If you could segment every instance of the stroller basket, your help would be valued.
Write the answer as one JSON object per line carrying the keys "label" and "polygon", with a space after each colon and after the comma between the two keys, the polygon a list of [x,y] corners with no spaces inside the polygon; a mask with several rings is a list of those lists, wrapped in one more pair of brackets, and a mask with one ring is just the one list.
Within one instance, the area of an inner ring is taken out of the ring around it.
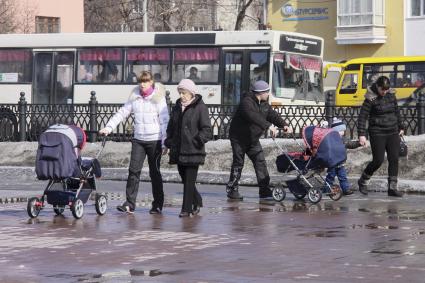
{"label": "stroller basket", "polygon": [[291,152],[277,156],[276,161],[276,165],[278,172],[283,173],[288,173],[295,170],[303,170],[307,168],[310,161],[310,157],[306,155],[302,152]]}

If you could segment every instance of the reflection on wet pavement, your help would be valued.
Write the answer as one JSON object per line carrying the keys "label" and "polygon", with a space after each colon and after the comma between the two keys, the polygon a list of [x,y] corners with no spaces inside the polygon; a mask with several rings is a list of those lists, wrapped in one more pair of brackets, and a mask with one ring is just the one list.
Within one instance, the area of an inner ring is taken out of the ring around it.
{"label": "reflection on wet pavement", "polygon": [[252,194],[246,196],[243,202],[226,201],[224,194],[209,193],[205,196],[200,215],[184,219],[178,219],[181,203],[181,194],[175,194],[167,198],[162,215],[148,215],[151,195],[141,195],[135,215],[120,214],[114,207],[122,202],[121,198],[110,199],[108,212],[104,217],[97,216],[92,204],[88,205],[87,214],[80,220],[75,220],[68,209],[63,216],[55,216],[51,208],[46,208],[37,219],[27,219],[24,203],[11,203],[0,205],[0,279],[22,276],[19,282],[143,282],[242,282],[280,282],[284,281],[333,282],[382,282],[386,281],[419,282],[425,277],[425,213],[422,209],[422,200],[420,196],[409,196],[399,201],[380,195],[367,197],[355,196],[335,201],[326,198],[316,205],[304,200],[295,200],[289,196],[281,203],[259,200]]}

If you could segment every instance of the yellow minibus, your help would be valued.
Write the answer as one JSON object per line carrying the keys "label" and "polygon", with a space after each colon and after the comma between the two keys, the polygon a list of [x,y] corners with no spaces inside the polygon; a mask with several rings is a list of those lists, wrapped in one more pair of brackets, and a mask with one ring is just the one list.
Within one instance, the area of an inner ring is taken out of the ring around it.
{"label": "yellow minibus", "polygon": [[400,57],[373,57],[353,59],[343,63],[329,64],[325,67],[324,76],[326,76],[327,70],[331,67],[341,67],[341,72],[340,77],[336,87],[335,98],[335,106],[358,106],[362,104],[368,87],[380,76],[386,76],[390,79],[392,88],[396,90],[396,95],[400,103],[402,103],[411,96],[415,89],[422,85],[425,81],[425,56],[402,56]]}

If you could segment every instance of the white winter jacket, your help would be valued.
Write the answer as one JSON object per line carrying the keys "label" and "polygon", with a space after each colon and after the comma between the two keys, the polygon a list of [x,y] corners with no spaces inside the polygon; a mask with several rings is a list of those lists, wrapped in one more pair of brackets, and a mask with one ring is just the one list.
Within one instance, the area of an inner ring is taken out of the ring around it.
{"label": "white winter jacket", "polygon": [[140,94],[140,88],[138,87],[133,89],[128,100],[109,121],[106,126],[111,132],[133,112],[134,114],[134,138],[143,141],[152,141],[161,140],[164,148],[164,141],[166,138],[166,131],[169,119],[169,114],[165,96],[165,89],[163,85],[155,82],[154,91],[150,96],[143,98]]}

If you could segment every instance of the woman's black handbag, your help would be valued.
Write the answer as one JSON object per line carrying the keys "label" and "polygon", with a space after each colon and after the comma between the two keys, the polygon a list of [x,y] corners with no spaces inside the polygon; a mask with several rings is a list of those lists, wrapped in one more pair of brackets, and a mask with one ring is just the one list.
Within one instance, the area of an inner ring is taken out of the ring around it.
{"label": "woman's black handbag", "polygon": [[408,147],[406,142],[403,136],[401,136],[400,140],[399,157],[407,157],[408,155]]}

